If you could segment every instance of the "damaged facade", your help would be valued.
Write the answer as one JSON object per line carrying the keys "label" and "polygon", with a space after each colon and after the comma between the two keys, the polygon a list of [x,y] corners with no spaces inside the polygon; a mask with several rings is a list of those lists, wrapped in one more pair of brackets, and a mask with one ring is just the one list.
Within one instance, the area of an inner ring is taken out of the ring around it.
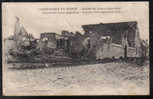
{"label": "damaged facade", "polygon": [[99,58],[110,57],[124,57],[125,53],[126,55],[125,51],[127,50],[127,56],[132,57],[140,56],[140,52],[138,50],[140,46],[140,38],[137,25],[137,22],[133,21],[134,22],[129,22],[111,23],[102,23],[98,24],[84,25],[81,27],[84,29],[85,33],[84,35],[89,38],[90,38],[91,46],[90,50],[92,51],[90,52],[96,52],[91,56],[94,56],[99,59]]}
{"label": "damaged facade", "polygon": [[65,31],[65,30],[61,32],[61,35],[54,33],[41,33],[39,44],[39,48],[43,50],[45,49],[43,48],[49,48],[53,50],[55,50],[55,52],[67,54],[67,55],[72,56],[80,57],[80,54],[83,49],[82,44],[83,37],[82,37],[81,33],[77,32],[75,34],[71,32]]}
{"label": "damaged facade", "polygon": [[[19,20],[18,17],[15,25],[14,40],[16,42],[17,48],[22,45],[26,46],[30,46],[30,48],[32,48],[32,52],[35,49],[40,51],[37,53],[42,53],[46,55],[63,56],[68,56],[74,58],[72,57],[83,59],[81,58],[96,59],[112,58],[131,57],[140,57],[141,55],[141,42],[137,25],[136,21],[129,22],[109,23],[92,24],[86,25],[82,25],[83,31],[84,29],[84,34],[83,34],[79,32],[73,33],[66,30],[64,30],[59,34],[51,32],[45,32],[40,34],[40,38],[38,39],[34,38],[31,34],[27,33],[27,32],[24,27],[20,26]],[[31,47],[35,45],[36,47]]]}

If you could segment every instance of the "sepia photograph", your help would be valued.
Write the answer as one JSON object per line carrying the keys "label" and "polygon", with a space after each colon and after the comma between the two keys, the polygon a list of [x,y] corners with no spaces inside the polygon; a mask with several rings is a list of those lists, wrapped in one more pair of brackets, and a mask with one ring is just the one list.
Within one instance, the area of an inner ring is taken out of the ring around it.
{"label": "sepia photograph", "polygon": [[55,96],[64,95],[68,96],[73,95],[149,95],[150,93],[149,72],[150,74],[149,65],[150,64],[149,57],[149,2],[39,2],[35,3],[25,2],[20,3],[6,2],[2,4],[2,55],[3,53],[2,62],[2,79],[3,95],[6,96]]}

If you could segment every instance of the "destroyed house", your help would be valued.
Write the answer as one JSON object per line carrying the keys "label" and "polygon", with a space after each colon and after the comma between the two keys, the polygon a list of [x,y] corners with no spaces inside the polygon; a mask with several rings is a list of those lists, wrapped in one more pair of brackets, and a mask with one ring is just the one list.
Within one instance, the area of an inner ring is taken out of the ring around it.
{"label": "destroyed house", "polygon": [[130,22],[109,23],[105,23],[95,24],[83,25],[82,27],[84,30],[85,31],[84,36],[90,40],[90,47],[88,53],[88,55],[93,56],[99,59],[99,58],[101,59],[107,57],[124,57],[128,56],[129,57],[133,57],[140,56],[140,51],[137,49],[140,49],[140,40],[139,33],[136,21],[132,21]]}
{"label": "destroyed house", "polygon": [[48,32],[44,32],[46,33],[41,33],[40,38],[42,41],[43,39],[50,40],[54,40],[55,38],[56,33]]}
{"label": "destroyed house", "polygon": [[48,32],[44,32],[46,33],[41,33],[40,38],[41,42],[46,42],[48,44],[46,46],[50,48],[56,48],[56,44],[57,46],[56,41],[56,33]]}
{"label": "destroyed house", "polygon": [[47,33],[41,33],[40,40],[45,43],[47,43],[47,47],[51,48],[66,49],[67,48],[69,44],[68,45],[69,41],[67,40],[70,40],[68,38],[70,37],[66,35],[65,36],[63,32],[62,35],[60,35],[55,33],[49,32],[45,32]]}
{"label": "destroyed house", "polygon": [[126,36],[127,38],[128,43],[129,47],[135,47],[135,46],[137,42],[135,42],[135,40],[140,38],[139,35],[137,24],[137,22],[135,21],[130,21],[132,22],[127,22],[111,23],[105,23],[95,24],[83,25],[82,28],[84,29],[86,37],[87,36],[88,36],[92,34],[93,32],[96,36],[97,34],[97,37],[104,36],[110,36],[112,39],[112,43],[118,44],[122,44],[122,38]]}

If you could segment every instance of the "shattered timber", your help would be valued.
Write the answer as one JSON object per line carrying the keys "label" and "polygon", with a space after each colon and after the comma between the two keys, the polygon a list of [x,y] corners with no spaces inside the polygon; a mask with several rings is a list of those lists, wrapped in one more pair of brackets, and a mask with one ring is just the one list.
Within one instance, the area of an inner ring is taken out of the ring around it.
{"label": "shattered timber", "polygon": [[[124,61],[129,61],[135,63],[139,65],[143,65],[148,58],[149,56],[149,46],[146,41],[140,39],[138,25],[139,24],[135,21],[126,22],[110,23],[104,23],[96,24],[82,25],[83,31],[84,29],[84,34],[79,33],[81,32],[76,31],[76,33],[70,32],[66,30],[63,30],[60,35],[56,33],[51,32],[47,32],[41,33],[40,38],[35,38],[32,34],[28,33],[24,27],[20,25],[20,20],[17,16],[15,26],[14,33],[15,34],[4,40],[8,49],[8,54],[7,52],[8,59],[8,63],[42,63],[46,66],[47,63],[58,64],[60,63],[60,65],[64,63],[66,65],[70,64],[73,65],[80,63],[81,64],[97,63],[108,62],[117,61],[115,60]],[[7,44],[10,43],[12,44]]]}

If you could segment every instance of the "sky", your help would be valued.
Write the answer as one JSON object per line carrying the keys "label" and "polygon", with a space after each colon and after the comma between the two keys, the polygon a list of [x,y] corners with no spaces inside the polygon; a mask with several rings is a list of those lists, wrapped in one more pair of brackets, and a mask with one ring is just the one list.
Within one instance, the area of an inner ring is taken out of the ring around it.
{"label": "sky", "polygon": [[[24,26],[28,33],[33,33],[34,37],[38,38],[40,37],[40,33],[47,32],[55,32],[59,34],[60,34],[62,30],[67,30],[71,32],[80,31],[78,32],[84,33],[84,32],[81,27],[81,25],[91,24],[108,23],[122,22],[133,21],[137,21],[140,34],[140,38],[144,39],[144,40],[148,39],[149,41],[149,13],[148,2],[112,2],[82,2],[84,3],[78,2],[71,2],[67,3],[3,3],[2,6],[2,25],[3,37],[7,37],[11,35],[13,35],[15,22],[16,20],[15,16],[19,17],[21,25]],[[42,8],[77,8],[79,12],[83,8],[101,8],[120,8],[120,13],[99,13],[81,14],[83,13],[75,14],[42,14]]]}

